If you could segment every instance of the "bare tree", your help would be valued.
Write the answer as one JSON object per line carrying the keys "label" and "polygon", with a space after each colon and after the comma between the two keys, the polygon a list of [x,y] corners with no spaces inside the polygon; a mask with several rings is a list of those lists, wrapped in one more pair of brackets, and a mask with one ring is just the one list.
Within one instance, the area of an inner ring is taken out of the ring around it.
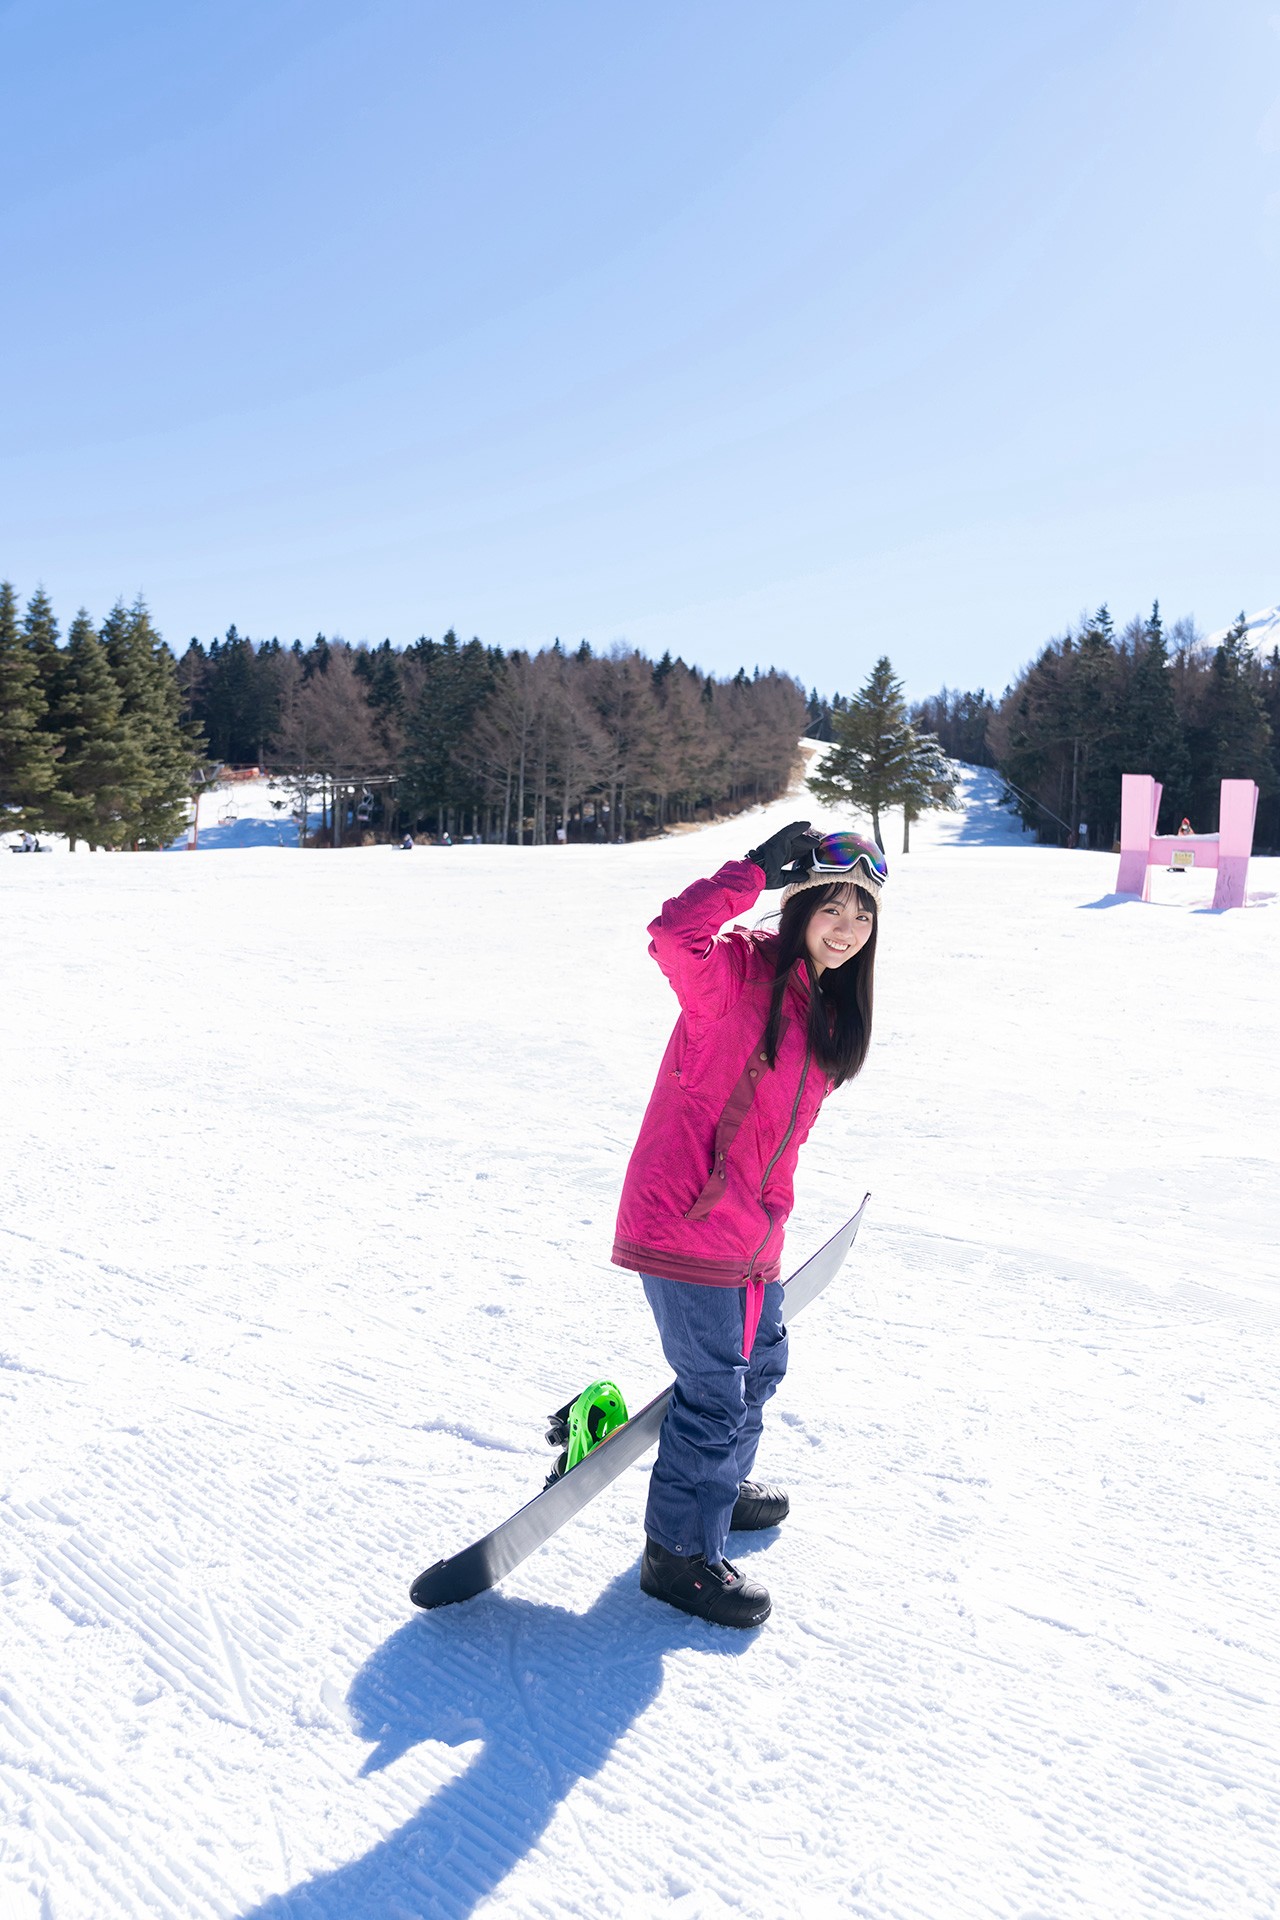
{"label": "bare tree", "polygon": [[470,731],[463,748],[464,759],[502,809],[502,841],[509,842],[514,823],[517,844],[524,844],[526,804],[538,746],[539,729],[545,718],[542,710],[545,698],[544,677],[527,654],[517,652],[508,658],[495,688]]}
{"label": "bare tree", "polygon": [[330,646],[326,666],[307,677],[297,668],[282,689],[281,720],[274,741],[274,756],[282,763],[284,781],[302,815],[300,845],[304,840],[309,799],[318,792],[322,803],[322,827],[326,810],[332,827],[332,845],[340,846],[346,791],[359,789],[364,779],[386,772],[386,750],[380,739],[349,649],[336,642]]}
{"label": "bare tree", "polygon": [[552,758],[566,840],[574,804],[581,804],[595,788],[609,763],[609,744],[590,697],[590,689],[581,664],[552,655],[555,665],[555,683],[548,691],[553,695]]}
{"label": "bare tree", "polygon": [[658,710],[654,695],[651,664],[636,652],[619,647],[595,664],[595,710],[606,740],[605,789],[607,793],[611,839],[625,838],[629,795],[650,781],[658,748]]}

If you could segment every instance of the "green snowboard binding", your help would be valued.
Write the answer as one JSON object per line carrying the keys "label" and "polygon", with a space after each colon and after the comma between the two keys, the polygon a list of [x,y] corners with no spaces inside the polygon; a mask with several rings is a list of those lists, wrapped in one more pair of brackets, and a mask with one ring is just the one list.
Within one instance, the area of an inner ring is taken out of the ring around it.
{"label": "green snowboard binding", "polygon": [[548,1444],[563,1449],[547,1478],[547,1486],[570,1471],[603,1440],[626,1423],[628,1416],[624,1400],[616,1385],[608,1380],[597,1380],[549,1418],[546,1436]]}

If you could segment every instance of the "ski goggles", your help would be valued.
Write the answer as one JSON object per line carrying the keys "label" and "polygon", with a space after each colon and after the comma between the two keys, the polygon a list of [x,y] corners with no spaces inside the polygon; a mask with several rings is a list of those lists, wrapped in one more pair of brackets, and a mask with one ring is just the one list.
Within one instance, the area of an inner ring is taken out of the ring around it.
{"label": "ski goggles", "polygon": [[811,869],[815,874],[848,875],[862,867],[882,885],[888,878],[888,868],[884,854],[874,841],[852,832],[843,831],[826,834],[816,842],[811,855]]}

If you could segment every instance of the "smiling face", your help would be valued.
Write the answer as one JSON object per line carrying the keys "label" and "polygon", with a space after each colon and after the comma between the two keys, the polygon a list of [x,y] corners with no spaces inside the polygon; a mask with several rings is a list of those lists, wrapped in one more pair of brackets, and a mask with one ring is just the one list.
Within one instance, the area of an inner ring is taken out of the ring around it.
{"label": "smiling face", "polygon": [[817,973],[840,966],[865,946],[872,933],[875,921],[874,909],[865,903],[853,885],[841,886],[836,896],[816,909],[808,921],[805,933],[806,952]]}

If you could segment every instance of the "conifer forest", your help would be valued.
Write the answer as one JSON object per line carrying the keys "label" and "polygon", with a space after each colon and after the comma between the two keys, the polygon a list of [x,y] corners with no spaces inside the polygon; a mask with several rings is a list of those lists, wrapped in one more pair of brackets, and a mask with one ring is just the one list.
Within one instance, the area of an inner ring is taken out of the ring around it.
{"label": "conifer forest", "polygon": [[1261,657],[1250,647],[1243,617],[1212,647],[1187,618],[1165,628],[1158,606],[1118,631],[1105,605],[1044,646],[1001,696],[946,688],[908,708],[887,656],[878,658],[858,690],[824,699],[775,667],[720,679],[667,654],[655,663],[633,648],[503,650],[455,635],[369,647],[319,635],[309,644],[254,640],[237,632],[172,653],[141,601],[117,604],[98,625],[81,609],[63,633],[43,588],[26,601],[0,583],[0,802],[5,822],[104,848],[163,847],[181,833],[193,796],[229,768],[259,767],[273,775],[317,847],[423,833],[515,844],[636,839],[681,822],[711,819],[779,796],[795,773],[798,735],[831,742],[818,801],[848,800],[870,812],[878,838],[883,808],[901,808],[907,847],[912,817],[952,800],[951,760],[996,767],[1026,825],[1045,843],[1110,847],[1118,834],[1121,773],[1152,772],[1164,787],[1160,829],[1214,829],[1220,778],[1252,777],[1261,788],[1256,847],[1280,846],[1280,650]]}
{"label": "conifer forest", "polygon": [[163,847],[181,832],[190,797],[228,768],[259,767],[276,776],[294,811],[307,819],[316,846],[421,833],[517,844],[637,838],[679,822],[716,817],[778,796],[792,778],[807,712],[802,686],[774,669],[718,679],[667,655],[655,663],[623,647],[601,657],[586,646],[505,652],[449,633],[402,649],[355,647],[320,634],[310,645],[252,641],[233,628],[207,646],[194,638],[177,659],[155,632],[143,602],[114,608],[98,630],[82,611],[62,644],[51,604],[41,591],[22,609],[12,586],[0,598],[0,799],[8,822],[108,847]]}
{"label": "conifer forest", "polygon": [[[1260,853],[1280,848],[1280,648],[1261,655],[1250,646],[1243,613],[1216,644],[1208,644],[1188,617],[1165,628],[1158,603],[1118,631],[1105,604],[1044,646],[1001,696],[946,688],[909,709],[911,724],[953,760],[997,768],[1024,823],[1044,843],[1110,849],[1118,838],[1121,778],[1125,772],[1150,773],[1163,785],[1159,830],[1171,833],[1187,817],[1196,832],[1216,831],[1221,778],[1252,778],[1261,790],[1254,846]],[[851,701],[839,695],[829,700],[811,696],[809,732],[820,739],[835,739]]]}

